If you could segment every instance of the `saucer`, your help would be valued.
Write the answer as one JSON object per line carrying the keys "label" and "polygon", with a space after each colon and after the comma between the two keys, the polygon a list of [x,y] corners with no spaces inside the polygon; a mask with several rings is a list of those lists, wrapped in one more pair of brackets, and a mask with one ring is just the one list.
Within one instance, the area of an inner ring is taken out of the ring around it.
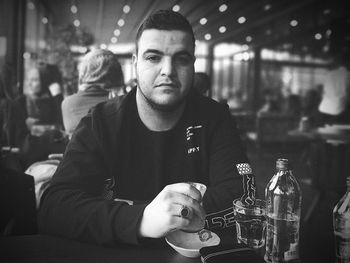
{"label": "saucer", "polygon": [[179,230],[169,233],[165,238],[166,242],[175,250],[183,256],[188,257],[194,258],[200,256],[199,250],[203,247],[212,246],[218,245],[220,243],[220,239],[217,234],[208,230],[204,229],[200,231],[195,233],[190,233]]}

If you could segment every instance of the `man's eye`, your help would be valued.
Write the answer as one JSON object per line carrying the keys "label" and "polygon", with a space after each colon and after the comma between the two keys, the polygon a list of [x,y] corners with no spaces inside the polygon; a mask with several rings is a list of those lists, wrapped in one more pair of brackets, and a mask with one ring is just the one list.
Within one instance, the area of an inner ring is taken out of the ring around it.
{"label": "man's eye", "polygon": [[160,57],[159,56],[151,55],[149,56],[148,57],[147,55],[146,60],[152,62],[156,62],[160,61]]}
{"label": "man's eye", "polygon": [[186,56],[179,56],[178,58],[177,56],[175,60],[177,64],[183,65],[187,65],[191,63],[192,59],[190,57]]}

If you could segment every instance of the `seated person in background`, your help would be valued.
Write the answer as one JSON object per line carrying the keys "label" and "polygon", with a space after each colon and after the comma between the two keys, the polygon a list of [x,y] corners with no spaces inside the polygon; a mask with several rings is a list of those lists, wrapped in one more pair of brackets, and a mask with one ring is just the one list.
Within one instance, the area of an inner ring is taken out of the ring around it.
{"label": "seated person in background", "polygon": [[0,73],[0,142],[3,146],[16,147],[21,147],[23,143],[25,138],[29,132],[27,128],[25,123],[26,117],[26,111],[22,106],[16,98],[15,100],[12,91],[13,86],[10,79],[11,73],[10,67],[6,64],[2,69]]}
{"label": "seated person in background", "polygon": [[62,111],[65,130],[69,136],[72,134],[82,117],[83,117],[88,113],[89,109],[97,104],[117,95],[121,92],[124,85],[124,78],[121,66],[115,54],[108,50],[98,49],[89,52],[83,59],[79,67],[79,85],[77,93],[65,98],[62,104]]}
{"label": "seated person in background", "polygon": [[320,89],[319,87],[315,89],[308,89],[302,99],[302,116],[307,118],[309,122],[310,127],[316,127],[321,125],[321,115],[318,109],[321,99]]}
{"label": "seated person in background", "polygon": [[195,89],[201,94],[208,96],[208,94],[210,90],[211,82],[210,78],[208,74],[204,72],[196,72],[194,76],[194,89]]}
{"label": "seated person in background", "polygon": [[278,104],[278,98],[277,100],[278,95],[272,90],[270,89],[266,89],[265,91],[264,89],[263,97],[264,101],[262,107],[259,109],[258,114],[275,113],[276,113],[280,112],[280,108]]}
{"label": "seated person in background", "polygon": [[350,79],[349,62],[345,60],[348,58],[339,55],[334,58],[334,62],[332,66],[324,78],[322,99],[318,109],[321,113],[322,119],[323,124],[350,123],[350,99],[349,101],[350,93]]}
{"label": "seated person in background", "polygon": [[[254,176],[243,148],[238,131],[227,108],[211,99],[203,96],[193,90],[195,40],[191,25],[180,13],[167,10],[161,10],[150,15],[139,28],[136,37],[136,52],[133,56],[133,62],[139,86],[123,97],[117,97],[95,106],[79,123],[68,145],[63,158],[48,188],[43,195],[39,212],[39,227],[41,233],[56,235],[109,246],[122,243],[137,244],[150,241],[149,238],[160,238],[175,230],[182,230],[196,232],[205,227],[209,229],[234,226],[232,205],[232,201],[237,198],[250,203],[254,201],[256,191]],[[202,201],[200,193],[196,188],[186,182],[195,181],[206,184],[208,188]]]}
{"label": "seated person in background", "polygon": [[25,99],[27,114],[27,119],[26,121],[28,129],[31,130],[33,125],[55,125],[60,129],[62,125],[62,120],[61,105],[63,98],[61,87],[61,74],[56,65],[53,65],[44,63],[40,63],[35,67],[30,69],[28,73],[27,85],[25,88],[25,93],[26,97]]}

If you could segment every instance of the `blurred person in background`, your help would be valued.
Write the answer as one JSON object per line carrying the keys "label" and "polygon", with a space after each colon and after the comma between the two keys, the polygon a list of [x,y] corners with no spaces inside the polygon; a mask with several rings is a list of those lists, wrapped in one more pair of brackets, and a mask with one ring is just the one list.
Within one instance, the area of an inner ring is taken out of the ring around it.
{"label": "blurred person in background", "polygon": [[24,94],[19,99],[20,103],[26,112],[26,123],[27,127],[30,132],[26,137],[22,149],[23,157],[25,161],[25,166],[28,166],[35,162],[47,159],[49,154],[54,153],[60,153],[64,151],[66,143],[65,135],[63,131],[62,115],[61,110],[61,104],[63,100],[62,87],[62,75],[57,65],[40,62],[28,70],[24,88]]}
{"label": "blurred person in background", "polygon": [[12,93],[13,86],[10,79],[11,73],[11,69],[9,65],[5,65],[1,70],[0,75],[0,134],[0,145],[4,146],[15,147],[21,147],[25,138],[29,132],[25,124],[26,116],[26,112],[21,105],[19,100],[15,98]]}
{"label": "blurred person in background", "polygon": [[194,88],[201,94],[207,96],[209,95],[209,92],[211,88],[211,80],[208,74],[204,72],[196,72],[194,76]]}
{"label": "blurred person in background", "polygon": [[350,123],[350,79],[349,62],[342,55],[338,55],[334,57],[334,61],[331,66],[324,78],[322,99],[318,109],[321,114],[323,124]]}
{"label": "blurred person in background", "polygon": [[310,127],[316,127],[321,125],[321,114],[318,109],[321,101],[323,85],[317,85],[316,88],[311,89],[307,90],[305,94],[302,98],[302,116],[307,118],[309,122]]}
{"label": "blurred person in background", "polygon": [[281,90],[281,99],[279,102],[281,110],[281,113],[291,116],[295,117],[296,119],[300,118],[302,110],[301,99],[300,95],[292,93],[291,88],[288,86],[283,86]]}
{"label": "blurred person in background", "polygon": [[84,117],[93,106],[110,98],[123,94],[124,81],[124,77],[121,66],[115,54],[109,50],[103,49],[96,49],[86,54],[79,66],[79,83],[78,92],[65,98],[62,104],[62,110],[64,127],[67,134],[71,136],[82,117]]}
{"label": "blurred person in background", "polygon": [[62,121],[61,104],[63,99],[62,88],[62,78],[61,73],[56,65],[44,63],[39,63],[34,67],[29,69],[25,89],[25,102],[27,114],[26,124],[29,130],[32,130],[34,125],[55,125],[58,129],[62,129]]}
{"label": "blurred person in background", "polygon": [[279,113],[281,109],[280,110],[280,106],[278,102],[278,95],[274,90],[270,89],[265,89],[263,92],[263,103],[261,107],[258,111],[258,114],[275,113]]}

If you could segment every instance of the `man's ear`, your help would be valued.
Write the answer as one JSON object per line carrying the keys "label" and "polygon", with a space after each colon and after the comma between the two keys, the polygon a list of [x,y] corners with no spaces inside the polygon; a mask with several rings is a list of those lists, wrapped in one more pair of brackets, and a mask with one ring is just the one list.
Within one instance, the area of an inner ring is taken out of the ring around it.
{"label": "man's ear", "polygon": [[132,62],[135,72],[136,70],[137,60],[137,56],[138,55],[134,54],[132,56]]}

